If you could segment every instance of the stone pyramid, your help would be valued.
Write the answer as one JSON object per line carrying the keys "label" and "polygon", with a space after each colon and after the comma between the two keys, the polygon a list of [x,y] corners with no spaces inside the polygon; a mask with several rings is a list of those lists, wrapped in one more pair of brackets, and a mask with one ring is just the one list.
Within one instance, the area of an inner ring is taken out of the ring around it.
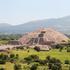
{"label": "stone pyramid", "polygon": [[30,32],[22,36],[19,40],[24,46],[24,44],[33,45],[37,45],[35,44],[44,45],[51,45],[52,43],[61,44],[59,43],[64,43],[68,42],[68,37],[63,34],[62,33],[55,30],[51,28],[40,28],[35,31],[33,32]]}

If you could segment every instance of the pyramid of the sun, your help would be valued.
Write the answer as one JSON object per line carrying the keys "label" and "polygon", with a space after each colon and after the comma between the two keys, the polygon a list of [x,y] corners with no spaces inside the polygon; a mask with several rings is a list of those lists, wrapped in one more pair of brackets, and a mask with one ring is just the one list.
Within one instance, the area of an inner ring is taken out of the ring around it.
{"label": "pyramid of the sun", "polygon": [[18,40],[23,44],[33,45],[37,44],[42,45],[47,45],[53,43],[59,44],[60,43],[66,43],[68,41],[68,37],[67,37],[63,34],[62,33],[50,28],[41,28],[33,32],[30,32],[26,34]]}

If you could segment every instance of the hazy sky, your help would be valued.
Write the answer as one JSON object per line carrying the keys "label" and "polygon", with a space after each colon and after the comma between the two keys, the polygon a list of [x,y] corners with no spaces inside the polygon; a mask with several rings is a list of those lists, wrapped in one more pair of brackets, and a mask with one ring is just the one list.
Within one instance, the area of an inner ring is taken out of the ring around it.
{"label": "hazy sky", "polygon": [[4,23],[15,24],[22,24],[22,23],[34,20],[42,19],[51,18],[59,17],[68,16],[70,15],[70,0],[0,0],[0,23]]}

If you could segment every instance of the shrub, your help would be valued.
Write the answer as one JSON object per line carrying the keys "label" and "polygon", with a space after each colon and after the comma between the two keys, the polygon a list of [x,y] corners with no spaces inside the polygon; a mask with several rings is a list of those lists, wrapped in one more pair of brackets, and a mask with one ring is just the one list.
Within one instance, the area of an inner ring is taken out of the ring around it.
{"label": "shrub", "polygon": [[59,70],[57,65],[52,65],[51,70]]}
{"label": "shrub", "polygon": [[18,54],[14,55],[16,54],[10,54],[9,59],[9,60],[11,63],[15,63],[19,57],[19,55]]}
{"label": "shrub", "polygon": [[28,62],[37,62],[39,59],[40,58],[36,55],[31,55],[23,59],[27,60],[25,61]]}
{"label": "shrub", "polygon": [[30,69],[31,70],[37,70],[37,66],[39,66],[37,64],[33,64]]}
{"label": "shrub", "polygon": [[19,57],[19,55],[17,53],[15,57],[17,60]]}
{"label": "shrub", "polygon": [[46,60],[39,60],[39,64],[44,65],[46,65],[47,64]]}
{"label": "shrub", "polygon": [[0,54],[0,59],[5,60],[9,59],[8,58],[8,55]]}
{"label": "shrub", "polygon": [[52,70],[62,70],[62,67],[60,63],[48,63],[48,68]]}
{"label": "shrub", "polygon": [[12,59],[14,58],[10,59],[10,61],[11,63],[15,63],[16,61],[16,59]]}
{"label": "shrub", "polygon": [[34,49],[39,52],[40,50],[40,48],[36,46],[35,47]]}
{"label": "shrub", "polygon": [[48,68],[51,69],[52,67],[52,63],[48,63]]}
{"label": "shrub", "polygon": [[61,53],[63,49],[63,46],[61,46],[59,50]]}
{"label": "shrub", "polygon": [[29,57],[24,58],[25,62],[27,62],[29,65],[32,61],[32,57],[28,56]]}
{"label": "shrub", "polygon": [[59,44],[58,44],[54,47],[57,49],[61,48],[63,46]]}
{"label": "shrub", "polygon": [[19,64],[15,64],[14,66],[14,70],[22,70],[21,65]]}
{"label": "shrub", "polygon": [[50,60],[48,60],[48,68],[52,70],[61,70],[62,69],[61,62],[59,59],[54,58],[50,58]]}
{"label": "shrub", "polygon": [[14,54],[10,54],[10,58],[14,58],[16,56]]}
{"label": "shrub", "polygon": [[8,59],[8,56],[3,54],[0,54],[0,64],[5,64]]}
{"label": "shrub", "polygon": [[65,60],[64,64],[65,62],[65,64],[69,64],[70,62],[69,60]]}
{"label": "shrub", "polygon": [[67,50],[67,52],[70,52],[70,47],[68,47]]}
{"label": "shrub", "polygon": [[7,62],[4,60],[0,59],[0,64],[5,64]]}
{"label": "shrub", "polygon": [[47,56],[46,59],[48,62],[50,61],[51,57],[49,56]]}
{"label": "shrub", "polygon": [[31,57],[33,61],[35,61],[39,60],[39,57],[36,55],[32,55],[29,57]]}
{"label": "shrub", "polygon": [[0,68],[0,70],[6,70],[4,68]]}
{"label": "shrub", "polygon": [[51,58],[49,62],[52,63],[57,63],[56,60],[56,58]]}

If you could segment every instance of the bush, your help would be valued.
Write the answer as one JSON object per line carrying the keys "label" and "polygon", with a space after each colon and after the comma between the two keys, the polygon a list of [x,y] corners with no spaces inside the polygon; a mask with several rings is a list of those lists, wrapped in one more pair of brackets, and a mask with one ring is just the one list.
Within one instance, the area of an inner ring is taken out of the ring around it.
{"label": "bush", "polygon": [[10,61],[11,63],[15,63],[16,61],[16,59],[12,59],[14,58],[10,59]]}
{"label": "bush", "polygon": [[39,66],[37,64],[33,64],[30,69],[31,70],[37,70],[37,66]]}
{"label": "bush", "polygon": [[8,62],[8,56],[3,54],[0,54],[0,64],[5,64],[6,62],[7,60]]}
{"label": "bush", "polygon": [[5,60],[9,59],[8,58],[8,55],[0,54],[0,59]]}
{"label": "bush", "polygon": [[47,62],[49,62],[51,58],[50,56],[47,56],[46,59]]}
{"label": "bush", "polygon": [[32,61],[32,57],[29,56],[25,58],[23,59],[27,61]]}
{"label": "bush", "polygon": [[46,65],[47,64],[46,60],[39,60],[39,64],[44,65]]}
{"label": "bush", "polygon": [[57,65],[52,65],[51,70],[59,70]]}
{"label": "bush", "polygon": [[15,57],[17,60],[19,57],[19,55],[17,53]]}
{"label": "bush", "polygon": [[65,64],[69,64],[70,62],[69,60],[65,60],[64,64],[65,62]]}
{"label": "bush", "polygon": [[31,57],[33,61],[35,61],[39,60],[39,57],[36,55],[32,55],[29,57]]}
{"label": "bush", "polygon": [[67,50],[67,52],[70,52],[70,47],[68,47]]}
{"label": "bush", "polygon": [[48,68],[51,69],[52,67],[52,63],[48,63]]}
{"label": "bush", "polygon": [[50,58],[48,61],[48,68],[52,70],[61,70],[62,69],[61,62],[59,59],[54,58]]}
{"label": "bush", "polygon": [[55,63],[57,64],[53,63],[49,63],[48,66],[49,69],[54,70],[62,70],[62,67],[60,63]]}
{"label": "bush", "polygon": [[40,50],[40,48],[36,46],[35,47],[34,49],[39,52]]}
{"label": "bush", "polygon": [[19,57],[19,55],[18,54],[14,55],[16,54],[10,54],[9,60],[11,63],[15,63]]}
{"label": "bush", "polygon": [[4,68],[0,68],[0,70],[6,70]]}
{"label": "bush", "polygon": [[10,58],[14,58],[16,56],[14,54],[10,54]]}
{"label": "bush", "polygon": [[61,53],[63,49],[63,46],[61,46],[59,50]]}
{"label": "bush", "polygon": [[39,57],[36,55],[31,55],[23,59],[26,60],[27,63],[31,62],[35,62],[39,61]]}
{"label": "bush", "polygon": [[0,59],[0,64],[5,64],[7,62],[4,60]]}
{"label": "bush", "polygon": [[28,56],[29,57],[24,58],[25,62],[29,64],[32,62],[32,57]]}
{"label": "bush", "polygon": [[21,65],[17,64],[14,65],[14,70],[22,70]]}
{"label": "bush", "polygon": [[58,44],[54,47],[57,49],[58,49],[64,46],[61,46],[63,45]]}

